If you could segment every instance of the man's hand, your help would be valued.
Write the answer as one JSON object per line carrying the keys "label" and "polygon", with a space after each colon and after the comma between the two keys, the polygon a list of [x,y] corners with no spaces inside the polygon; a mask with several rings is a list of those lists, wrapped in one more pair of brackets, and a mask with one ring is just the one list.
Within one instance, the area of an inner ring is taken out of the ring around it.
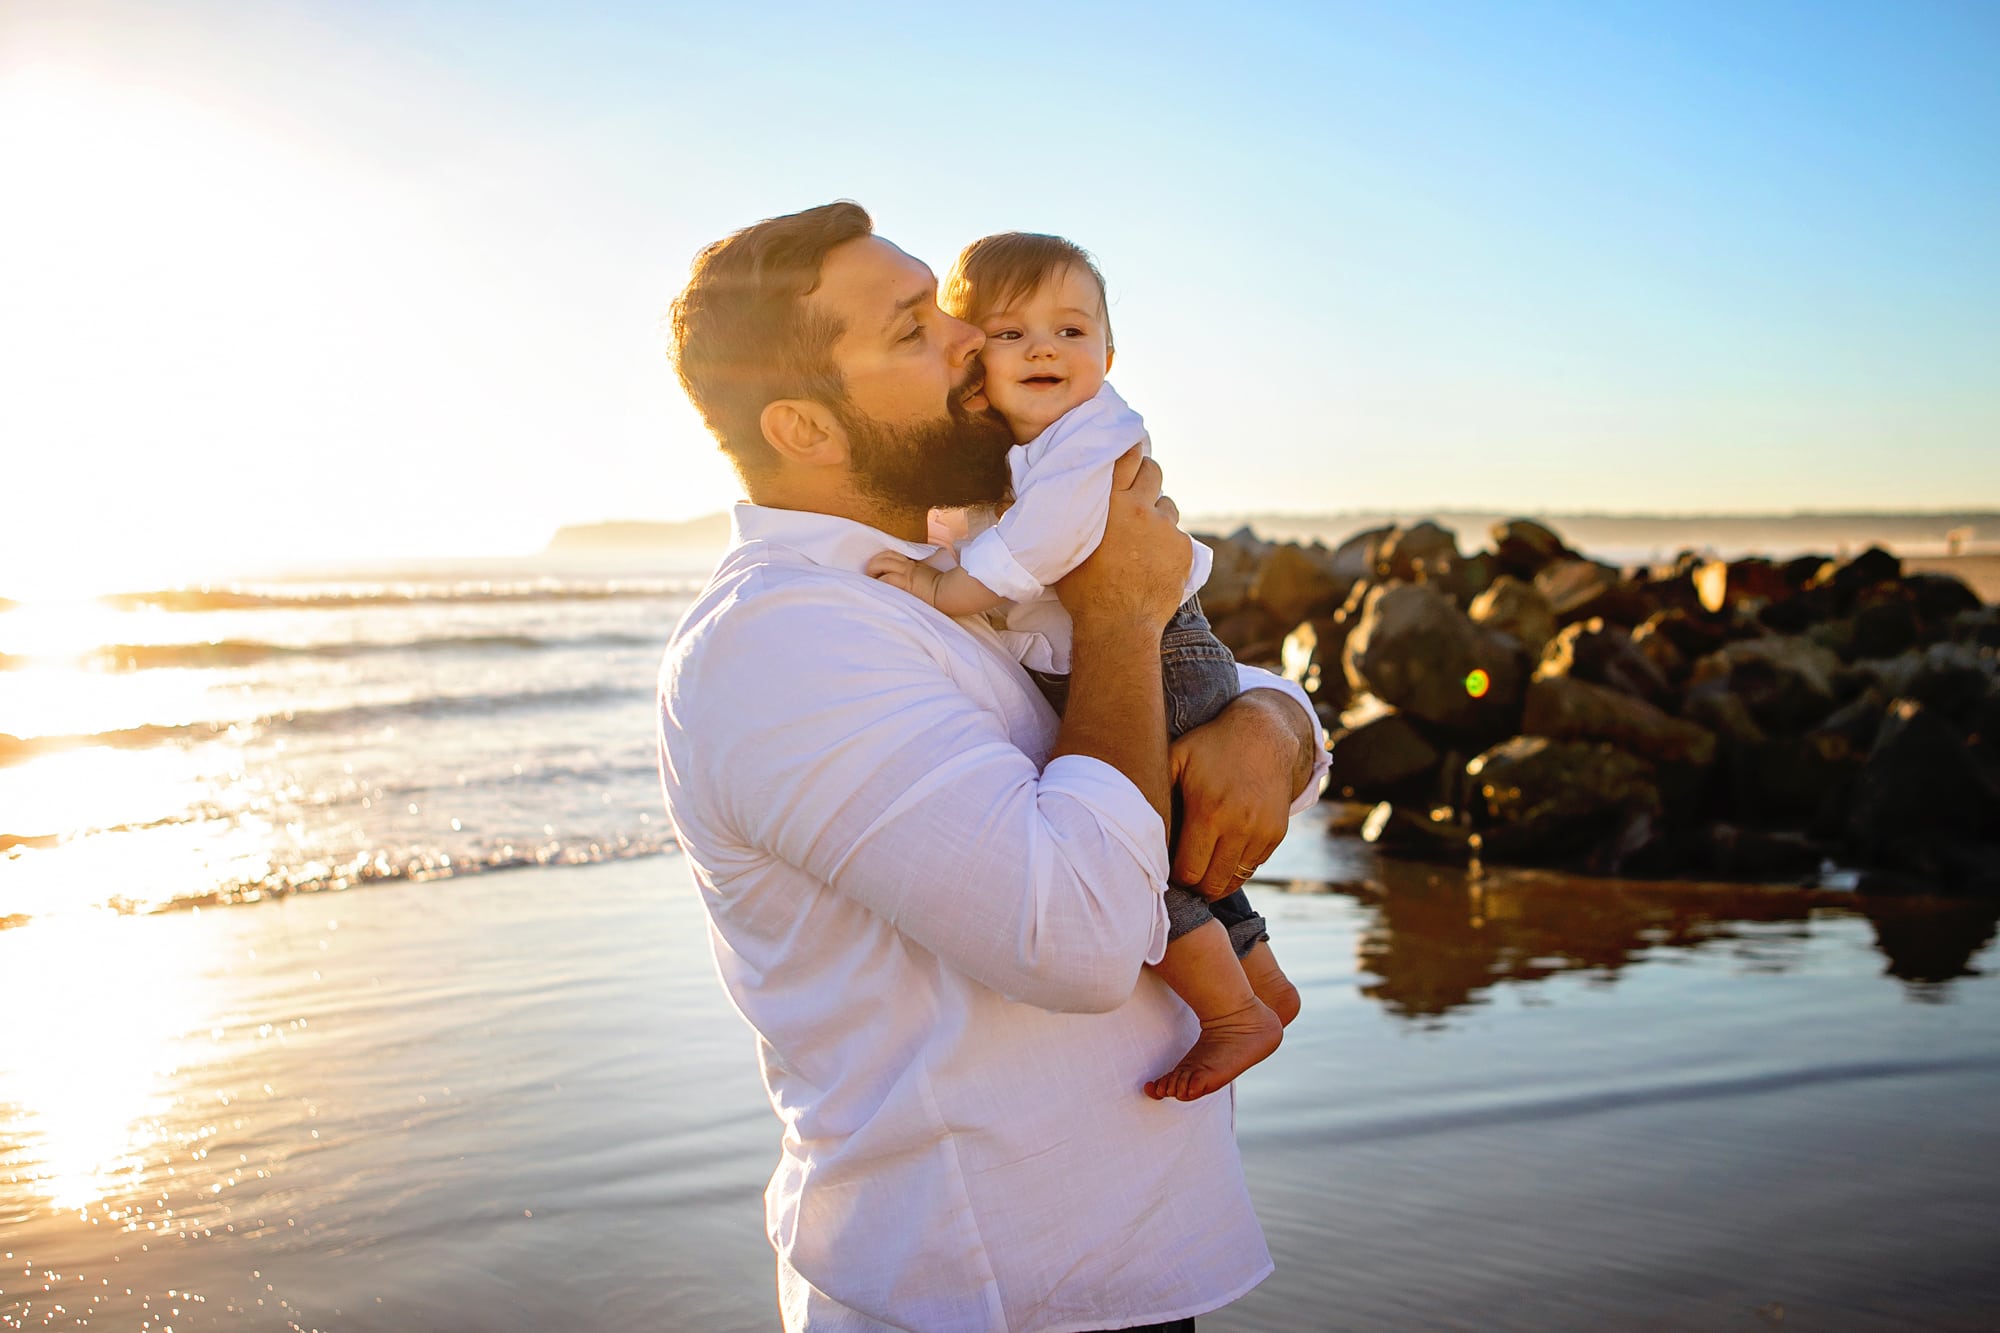
{"label": "man's hand", "polygon": [[1135,446],[1115,463],[1104,537],[1090,556],[1055,584],[1059,598],[1079,629],[1094,619],[1149,623],[1162,630],[1182,601],[1192,553],[1191,541],[1177,528],[1178,512],[1171,500],[1161,496],[1161,470]]}
{"label": "man's hand", "polygon": [[1245,691],[1212,721],[1188,732],[1172,743],[1169,754],[1170,774],[1183,799],[1181,832],[1173,855],[1172,880],[1216,899],[1238,888],[1273,851],[1286,833],[1290,805],[1311,778],[1317,736],[1294,700],[1274,690]]}

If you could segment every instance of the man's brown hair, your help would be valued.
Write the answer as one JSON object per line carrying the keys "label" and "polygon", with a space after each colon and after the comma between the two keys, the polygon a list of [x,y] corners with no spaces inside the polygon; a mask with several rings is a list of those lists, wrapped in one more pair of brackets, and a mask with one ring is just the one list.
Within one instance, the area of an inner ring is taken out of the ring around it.
{"label": "man's brown hair", "polygon": [[685,391],[724,450],[745,477],[775,468],[779,458],[763,436],[760,416],[768,403],[792,397],[838,406],[844,399],[844,387],[831,352],[843,330],[837,317],[808,309],[806,298],[818,287],[824,257],[837,245],[872,234],[872,222],[865,210],[851,201],[840,201],[750,225],[706,247],[695,258],[689,282],[671,305],[671,357]]}
{"label": "man's brown hair", "polygon": [[959,319],[976,322],[981,316],[1033,291],[1039,284],[1071,266],[1089,274],[1096,286],[1104,319],[1107,351],[1115,347],[1110,325],[1105,281],[1092,255],[1065,238],[1044,234],[1006,231],[976,240],[961,252],[945,282],[938,303],[943,310]]}

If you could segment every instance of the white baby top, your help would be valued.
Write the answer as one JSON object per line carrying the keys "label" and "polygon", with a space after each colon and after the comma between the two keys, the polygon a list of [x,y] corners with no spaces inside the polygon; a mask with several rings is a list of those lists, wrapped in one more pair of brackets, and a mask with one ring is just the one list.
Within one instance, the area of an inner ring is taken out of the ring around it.
{"label": "white baby top", "polygon": [[[973,536],[956,550],[960,566],[995,593],[1011,600],[1004,619],[1009,631],[1037,636],[1026,643],[1020,656],[1023,665],[1043,672],[1068,673],[1072,640],[1071,623],[1051,586],[1090,555],[1103,540],[1114,462],[1137,442],[1150,457],[1150,441],[1141,418],[1107,382],[1092,399],[1066,413],[1034,439],[1009,451],[1014,503],[994,521],[989,511],[974,511],[966,516]],[[1212,552],[1191,538],[1192,558],[1184,592],[1190,597],[1205,583],[1213,564]]]}

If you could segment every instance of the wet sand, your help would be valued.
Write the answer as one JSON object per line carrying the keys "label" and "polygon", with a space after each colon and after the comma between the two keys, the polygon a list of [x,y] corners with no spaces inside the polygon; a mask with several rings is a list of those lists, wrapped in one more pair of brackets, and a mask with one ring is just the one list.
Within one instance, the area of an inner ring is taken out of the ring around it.
{"label": "wet sand", "polygon": [[[1785,892],[1582,884],[1527,872],[1466,883],[1462,874],[1379,864],[1351,844],[1328,845],[1312,812],[1270,865],[1259,898],[1307,1005],[1284,1050],[1240,1084],[1238,1134],[1279,1271],[1237,1306],[1201,1320],[1204,1333],[1349,1328],[1980,1328],[2000,1323],[1993,1237],[2000,1234],[2000,984],[1966,970],[1991,961],[1995,911],[1919,903],[1877,920]],[[672,857],[293,898],[256,906],[0,931],[0,969],[13,999],[0,1050],[0,1327],[426,1330],[770,1329],[776,1321],[760,1196],[777,1144],[746,1029],[723,1000],[682,863]]]}

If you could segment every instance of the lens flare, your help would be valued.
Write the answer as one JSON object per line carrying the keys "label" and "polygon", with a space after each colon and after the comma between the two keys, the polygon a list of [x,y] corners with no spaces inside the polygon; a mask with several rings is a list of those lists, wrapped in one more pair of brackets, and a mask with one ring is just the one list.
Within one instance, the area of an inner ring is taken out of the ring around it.
{"label": "lens flare", "polygon": [[1477,699],[1485,697],[1490,688],[1491,682],[1488,673],[1483,669],[1476,668],[1467,675],[1464,682],[1465,689],[1470,697]]}

